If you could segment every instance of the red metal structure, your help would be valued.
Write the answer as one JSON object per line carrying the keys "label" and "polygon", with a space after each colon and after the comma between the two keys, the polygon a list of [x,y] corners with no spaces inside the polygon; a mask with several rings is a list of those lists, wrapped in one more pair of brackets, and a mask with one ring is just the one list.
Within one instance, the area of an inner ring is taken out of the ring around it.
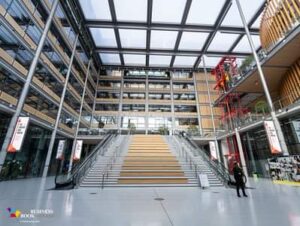
{"label": "red metal structure", "polygon": [[[237,78],[239,76],[239,72],[235,57],[226,56],[222,58],[216,67],[210,72],[215,76],[216,80],[216,84],[214,89],[219,91],[219,96],[225,93],[232,87],[233,83]],[[228,93],[222,102],[219,103],[218,106],[223,108],[223,114],[221,118],[223,124],[227,130],[232,131],[237,127],[237,120],[241,118],[248,113],[248,108],[242,108],[240,102],[240,93]],[[228,164],[230,171],[234,161],[239,161],[239,158],[237,144],[234,134],[232,137],[227,137],[227,144],[229,149],[229,153]]]}

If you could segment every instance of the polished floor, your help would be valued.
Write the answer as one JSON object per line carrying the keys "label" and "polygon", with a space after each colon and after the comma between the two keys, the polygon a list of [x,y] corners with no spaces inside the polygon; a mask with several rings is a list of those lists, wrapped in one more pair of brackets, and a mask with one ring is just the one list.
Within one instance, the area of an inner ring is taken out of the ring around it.
{"label": "polished floor", "polygon": [[[165,226],[173,225],[178,226],[279,226],[300,226],[300,188],[283,185],[275,185],[266,180],[250,181],[252,189],[247,190],[249,198],[237,198],[235,190],[220,188],[203,190],[199,188],[122,188],[86,189],[63,191],[48,190],[53,186],[53,178],[48,178],[46,182],[40,179],[33,179],[5,182],[0,182],[0,226],[15,225],[32,225],[51,226],[55,225],[72,226]],[[10,217],[8,207],[19,210],[23,214],[17,218]],[[45,214],[31,216],[27,214],[32,210],[46,210],[53,211]]]}

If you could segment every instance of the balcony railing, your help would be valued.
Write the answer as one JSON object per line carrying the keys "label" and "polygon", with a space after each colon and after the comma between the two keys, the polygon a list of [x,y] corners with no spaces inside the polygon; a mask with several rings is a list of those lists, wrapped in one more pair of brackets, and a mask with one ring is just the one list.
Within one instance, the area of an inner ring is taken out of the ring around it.
{"label": "balcony railing", "polygon": [[293,28],[299,24],[300,14],[300,4],[299,0],[269,0],[266,5],[266,7],[262,17],[260,28],[260,36],[263,49],[270,49],[285,37]]}

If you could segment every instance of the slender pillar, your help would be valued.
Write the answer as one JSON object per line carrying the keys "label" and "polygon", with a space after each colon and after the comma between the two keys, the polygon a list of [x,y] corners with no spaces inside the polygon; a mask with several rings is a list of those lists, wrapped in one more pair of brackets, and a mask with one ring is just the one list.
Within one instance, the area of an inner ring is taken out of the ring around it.
{"label": "slender pillar", "polygon": [[200,108],[198,94],[197,86],[197,82],[195,73],[193,73],[194,89],[195,96],[196,98],[197,114],[198,118],[197,116],[198,120],[199,130],[200,135],[204,134],[203,133],[203,130],[201,121]]}
{"label": "slender pillar", "polygon": [[237,128],[236,127],[235,132],[238,148],[239,154],[241,162],[241,166],[243,170],[246,177],[248,177],[248,175],[246,163],[244,154],[241,140],[240,135]]}
{"label": "slender pillar", "polygon": [[217,153],[218,161],[222,162],[221,161],[220,152],[217,137],[215,124],[214,117],[213,106],[211,97],[209,84],[208,81],[208,75],[205,60],[204,56],[202,56],[202,60],[204,69],[206,83],[208,96],[210,107],[211,118],[213,127],[214,137],[215,144]]}
{"label": "slender pillar", "polygon": [[57,114],[54,128],[51,135],[50,142],[48,148],[46,160],[43,172],[43,177],[47,177],[47,175],[52,154],[58,127],[60,119],[66,92],[68,85],[69,79],[71,72],[75,54],[76,52],[77,43],[78,39],[78,35],[76,35],[74,45],[72,51],[72,53],[68,67],[67,75],[66,76],[64,85],[60,100],[59,106]]}
{"label": "slender pillar", "polygon": [[82,112],[83,106],[86,90],[86,89],[88,78],[90,74],[90,68],[92,60],[90,59],[88,64],[86,77],[85,80],[84,86],[81,98],[80,109],[79,111],[78,122],[76,126],[74,138],[72,146],[70,160],[69,164],[68,175],[70,174],[72,169],[73,163],[73,158],[75,150],[78,135],[78,131],[80,126]]}
{"label": "slender pillar", "polygon": [[117,121],[118,120],[117,124],[118,128],[118,132],[119,130],[121,133],[122,129],[122,122],[121,124],[122,116],[122,112],[123,98],[124,82],[124,72],[123,70],[121,77],[120,93],[119,102],[119,106],[118,117]]}
{"label": "slender pillar", "polygon": [[2,147],[0,154],[0,173],[5,160],[6,156],[7,149],[13,135],[14,131],[18,118],[19,117],[21,113],[28,93],[30,88],[30,85],[38,63],[40,55],[44,46],[45,41],[47,37],[47,34],[50,28],[55,12],[59,2],[59,0],[54,0],[50,13],[48,17],[41,37],[39,41],[38,46],[33,59],[30,66],[25,83],[23,87],[22,92],[18,101],[17,107],[15,112],[10,122]]}
{"label": "slender pillar", "polygon": [[93,102],[92,113],[90,121],[90,129],[92,128],[92,124],[94,116],[95,109],[97,96],[97,90],[99,82],[100,70],[97,75],[97,79],[95,91],[94,98]]}
{"label": "slender pillar", "polygon": [[253,55],[256,62],[257,67],[259,74],[259,75],[264,91],[270,111],[272,120],[273,120],[275,127],[283,153],[283,155],[289,155],[288,149],[284,139],[284,136],[278,119],[276,116],[273,104],[270,93],[268,88],[260,62],[254,46],[254,44],[248,28],[244,14],[239,0],[236,0],[237,7],[239,11],[240,16],[249,42],[252,52]]}
{"label": "slender pillar", "polygon": [[145,131],[146,135],[148,134],[149,126],[149,100],[148,96],[149,92],[149,77],[147,72],[146,77],[146,81],[145,83],[146,87],[145,92],[146,90],[145,95]]}
{"label": "slender pillar", "polygon": [[249,132],[246,133],[247,144],[249,152],[249,155],[251,159],[250,161],[252,166],[253,171],[254,171],[256,174],[257,170],[255,162],[255,159],[253,154],[253,150],[251,144],[251,140],[250,140],[251,138],[249,134]]}
{"label": "slender pillar", "polygon": [[172,134],[174,134],[175,128],[175,113],[174,98],[173,80],[173,73],[171,73],[170,76],[171,76],[170,79],[170,84],[171,100],[171,107],[172,123]]}

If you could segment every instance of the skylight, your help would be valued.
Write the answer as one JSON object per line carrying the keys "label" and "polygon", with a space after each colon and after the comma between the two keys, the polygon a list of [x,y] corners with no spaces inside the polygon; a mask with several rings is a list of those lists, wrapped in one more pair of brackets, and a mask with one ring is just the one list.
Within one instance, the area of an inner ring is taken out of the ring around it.
{"label": "skylight", "polygon": [[208,49],[208,51],[228,51],[233,44],[236,40],[239,35],[237,34],[232,34],[217,32],[217,33],[213,40]]}
{"label": "skylight", "polygon": [[108,0],[79,0],[85,17],[87,19],[94,19],[107,20],[111,20],[111,16]]}
{"label": "skylight", "polygon": [[170,63],[172,56],[156,55],[150,55],[150,59],[149,62],[150,66],[169,66],[170,64]]}
{"label": "skylight", "polygon": [[187,20],[187,24],[202,24],[213,25],[215,22],[221,10],[221,9],[225,2],[225,0],[213,0],[205,1],[205,6],[203,0],[193,0]]}
{"label": "skylight", "polygon": [[176,31],[163,31],[153,30],[151,33],[151,43],[150,45],[152,49],[174,49],[175,44],[177,37],[178,32]]}
{"label": "skylight", "polygon": [[186,0],[153,0],[153,5],[152,22],[172,23],[176,23],[178,24],[181,22],[186,2]]}
{"label": "skylight", "polygon": [[[245,35],[234,49],[233,52],[243,52],[250,53],[252,52],[250,46],[249,42],[246,35]],[[260,37],[257,35],[253,35],[251,36],[256,50],[260,47],[261,43],[260,45]]]}
{"label": "skylight", "polygon": [[201,50],[208,36],[208,33],[192,32],[183,32],[181,39],[180,46],[179,44],[179,49],[186,50]]}
{"label": "skylight", "polygon": [[174,63],[174,67],[192,67],[194,65],[197,58],[198,57],[184,56],[176,56]]}
{"label": "skylight", "polygon": [[90,30],[96,46],[103,47],[117,47],[117,46],[114,29],[110,28],[90,28]]}
{"label": "skylight", "polygon": [[138,21],[145,22],[147,17],[147,0],[114,0],[115,7],[117,20],[122,21]]}
{"label": "skylight", "polygon": [[[257,12],[262,5],[264,4],[265,0],[250,0],[252,1],[246,0],[240,0],[241,6],[246,19],[246,22],[249,23],[250,21]],[[224,26],[236,26],[243,27],[243,26],[238,9],[234,0],[233,3],[222,24]]]}
{"label": "skylight", "polygon": [[120,60],[119,54],[105,53],[101,53],[98,55],[100,55],[102,62],[102,63],[106,64],[115,65],[119,65],[121,63]]}
{"label": "skylight", "polygon": [[[206,56],[204,56],[205,66],[208,68],[215,68],[217,66],[221,59],[221,57],[212,57],[204,55]],[[200,68],[204,67],[203,60],[201,60],[201,62],[199,66]]]}
{"label": "skylight", "polygon": [[123,48],[146,48],[146,32],[145,30],[127,29],[120,29],[119,32],[120,34],[121,44]]}
{"label": "skylight", "polygon": [[145,64],[145,59],[146,59],[145,55],[125,54],[122,56],[124,57],[125,65],[133,65],[144,66]]}

